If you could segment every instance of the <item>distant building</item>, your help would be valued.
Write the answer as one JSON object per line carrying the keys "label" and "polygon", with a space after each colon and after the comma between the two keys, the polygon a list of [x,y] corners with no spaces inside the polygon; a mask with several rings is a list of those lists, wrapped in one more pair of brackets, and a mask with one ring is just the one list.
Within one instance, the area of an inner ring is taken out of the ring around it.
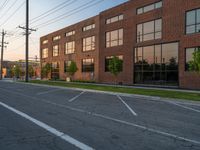
{"label": "distant building", "polygon": [[101,83],[115,83],[116,81],[113,76],[109,71],[109,61],[114,55],[123,60],[123,71],[117,76],[117,82],[130,85],[150,85],[173,86],[178,86],[181,88],[200,89],[200,75],[194,70],[189,69],[189,62],[193,60],[193,54],[200,46],[200,0],[129,0],[128,2],[102,12],[99,15],[41,37],[40,48],[41,64],[50,63],[53,69],[52,76],[58,76],[62,79],[66,79],[68,75],[66,71],[71,61],[75,61],[78,67],[78,70],[73,79],[82,80],[94,80]]}
{"label": "distant building", "polygon": [[[14,66],[19,65],[20,68],[24,75],[25,73],[25,66],[26,68],[25,60],[21,60],[17,61],[4,61],[3,64],[3,78],[9,78],[13,77],[12,72],[11,74],[11,70]],[[40,66],[40,62],[38,61],[30,60],[29,63],[29,65],[33,67],[34,73],[33,79],[34,78],[40,78],[41,75],[39,74],[41,73]]]}

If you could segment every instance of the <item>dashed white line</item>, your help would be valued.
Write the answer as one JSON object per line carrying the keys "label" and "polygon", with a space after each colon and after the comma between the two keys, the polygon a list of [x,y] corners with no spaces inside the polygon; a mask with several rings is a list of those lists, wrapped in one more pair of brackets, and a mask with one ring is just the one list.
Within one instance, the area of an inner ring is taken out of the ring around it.
{"label": "dashed white line", "polygon": [[118,123],[130,126],[135,127],[139,129],[145,130],[156,134],[162,135],[167,137],[176,139],[182,141],[189,142],[191,143],[200,145],[200,141],[194,140],[184,137],[183,137],[173,134],[150,128],[144,126],[129,122],[114,118],[104,115],[90,112],[82,109],[79,109],[72,107],[64,105],[51,102],[45,99],[39,99],[36,97],[30,96],[20,93],[11,91],[1,88],[0,89],[3,91],[5,91],[9,93],[13,93],[14,94],[23,96],[28,98],[28,100],[30,99],[34,99],[38,101],[53,105],[58,107],[67,109],[73,111],[86,114],[97,117],[107,120],[109,120]]}
{"label": "dashed white line", "polygon": [[125,101],[118,95],[117,94],[118,99],[125,105],[134,116],[137,116],[137,114]]}
{"label": "dashed white line", "polygon": [[86,92],[84,91],[82,91],[82,92],[69,100],[67,101],[72,102],[74,101],[78,98],[83,94]]}
{"label": "dashed white line", "polygon": [[180,104],[173,102],[167,102],[169,103],[183,108],[189,110],[199,113],[200,113],[200,110],[194,109],[190,107],[186,106],[184,106]]}
{"label": "dashed white line", "polygon": [[38,120],[14,108],[7,105],[7,104],[0,102],[0,105],[15,113],[24,118],[30,121],[40,127],[46,130],[56,136],[73,145],[81,149],[82,150],[94,150],[93,148],[77,140],[62,132]]}
{"label": "dashed white line", "polygon": [[62,89],[54,89],[52,90],[46,91],[37,93],[36,95],[42,95],[47,94],[53,92],[60,91]]}

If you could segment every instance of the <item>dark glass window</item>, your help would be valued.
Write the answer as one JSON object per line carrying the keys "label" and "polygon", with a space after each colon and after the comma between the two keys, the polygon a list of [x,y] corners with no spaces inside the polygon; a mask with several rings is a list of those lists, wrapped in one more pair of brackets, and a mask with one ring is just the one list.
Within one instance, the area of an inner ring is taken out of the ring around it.
{"label": "dark glass window", "polygon": [[[110,71],[109,68],[110,62],[113,57],[114,56],[109,56],[105,58],[105,72],[109,72]],[[123,63],[123,56],[121,55],[117,56],[115,57],[117,57],[122,61],[122,65]],[[122,66],[122,67],[120,71],[121,73],[123,71],[123,64]]]}
{"label": "dark glass window", "polygon": [[197,47],[195,48],[187,48],[186,51],[186,55],[185,66],[185,70],[188,71],[196,71],[196,64],[195,63],[197,59],[196,57],[199,53],[200,55],[200,46],[199,48]]}
{"label": "dark glass window", "polygon": [[59,62],[52,62],[51,76],[52,79],[59,79]]}
{"label": "dark glass window", "polygon": [[188,11],[186,14],[186,34],[200,33],[200,9],[195,9],[197,10]]}
{"label": "dark glass window", "polygon": [[165,84],[169,85],[170,84],[174,85],[178,83],[178,43],[170,43],[168,44],[163,44],[150,46],[144,47],[140,47],[135,49],[135,63],[134,68],[135,76],[134,74],[135,79],[135,83],[144,84]]}
{"label": "dark glass window", "polygon": [[83,59],[82,62],[82,72],[94,72],[94,59],[92,58],[90,59]]}
{"label": "dark glass window", "polygon": [[160,39],[162,38],[162,19],[158,19],[153,21],[152,21],[141,24],[138,24],[137,27],[137,42],[142,42],[151,40]]}
{"label": "dark glass window", "polygon": [[65,73],[68,72],[70,65],[71,65],[71,61],[65,61],[64,64],[64,71]]}

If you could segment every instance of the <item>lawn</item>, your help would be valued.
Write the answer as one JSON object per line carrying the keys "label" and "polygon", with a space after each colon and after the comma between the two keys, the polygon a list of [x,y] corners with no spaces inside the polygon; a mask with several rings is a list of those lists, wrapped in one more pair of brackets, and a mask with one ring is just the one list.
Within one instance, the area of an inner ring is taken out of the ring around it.
{"label": "lawn", "polygon": [[150,96],[156,96],[166,98],[183,99],[196,101],[200,101],[200,94],[198,93],[189,93],[176,91],[172,91],[174,90],[168,91],[160,89],[161,90],[153,89],[147,89],[123,87],[112,86],[98,85],[93,84],[73,83],[69,83],[62,81],[48,81],[32,80],[34,81],[30,81],[30,83],[41,84],[49,85],[53,86],[57,86],[73,88],[88,89],[102,91],[123,93],[132,94],[136,94]]}

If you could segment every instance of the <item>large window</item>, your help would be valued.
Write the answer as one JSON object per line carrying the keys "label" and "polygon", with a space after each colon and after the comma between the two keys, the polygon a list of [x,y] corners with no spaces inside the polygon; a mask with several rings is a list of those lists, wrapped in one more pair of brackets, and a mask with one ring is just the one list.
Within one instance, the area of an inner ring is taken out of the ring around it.
{"label": "large window", "polygon": [[94,59],[92,58],[88,59],[83,59],[82,62],[82,72],[94,72]]}
{"label": "large window", "polygon": [[121,20],[123,20],[123,14],[117,16],[107,19],[106,20],[106,24],[109,24],[120,21]]}
{"label": "large window", "polygon": [[195,9],[197,10],[188,11],[186,14],[186,34],[200,33],[200,9]]}
{"label": "large window", "polygon": [[118,46],[123,45],[123,29],[120,29],[116,30],[109,32],[106,33],[106,46],[107,48],[110,47]]}
{"label": "large window", "polygon": [[87,31],[95,28],[95,24],[93,24],[83,27],[83,31]]}
{"label": "large window", "polygon": [[75,52],[75,41],[70,41],[72,42],[67,42],[65,45],[65,54],[71,54]]}
{"label": "large window", "polygon": [[[105,72],[109,72],[110,71],[109,68],[110,63],[111,59],[115,56],[109,56],[105,58]],[[123,56],[121,55],[115,57],[118,57],[122,62],[122,67],[120,71],[121,73],[123,70]]]}
{"label": "large window", "polygon": [[70,66],[72,61],[65,61],[64,64],[64,71],[65,73],[68,72]]}
{"label": "large window", "polygon": [[159,20],[156,20],[148,22],[142,24],[138,24],[137,27],[137,42],[142,42],[150,40],[161,39],[162,37],[162,19],[157,19]]}
{"label": "large window", "polygon": [[52,79],[59,79],[59,69],[60,65],[59,67],[59,62],[52,62],[51,76]]}
{"label": "large window", "polygon": [[137,14],[140,14],[145,13],[151,11],[155,9],[157,9],[162,7],[162,1],[159,1],[159,2],[151,4],[152,5],[148,5],[137,9]]}
{"label": "large window", "polygon": [[47,58],[48,56],[48,48],[44,48],[43,50],[42,48],[42,58]]}
{"label": "large window", "polygon": [[83,41],[83,51],[90,51],[95,49],[95,36],[91,36],[91,37],[84,38]]}
{"label": "large window", "polygon": [[185,66],[185,70],[188,71],[196,71],[196,65],[198,65],[194,62],[197,62],[198,56],[199,54],[200,56],[200,47],[195,47],[197,48],[187,48],[186,51],[186,55]]}
{"label": "large window", "polygon": [[53,48],[53,57],[59,56],[59,45],[54,45]]}
{"label": "large window", "polygon": [[170,43],[168,44],[156,45],[144,47],[140,47],[135,49],[135,63],[134,68],[135,76],[134,74],[135,79],[135,83],[144,84],[159,84],[176,85],[178,82],[178,43]]}

